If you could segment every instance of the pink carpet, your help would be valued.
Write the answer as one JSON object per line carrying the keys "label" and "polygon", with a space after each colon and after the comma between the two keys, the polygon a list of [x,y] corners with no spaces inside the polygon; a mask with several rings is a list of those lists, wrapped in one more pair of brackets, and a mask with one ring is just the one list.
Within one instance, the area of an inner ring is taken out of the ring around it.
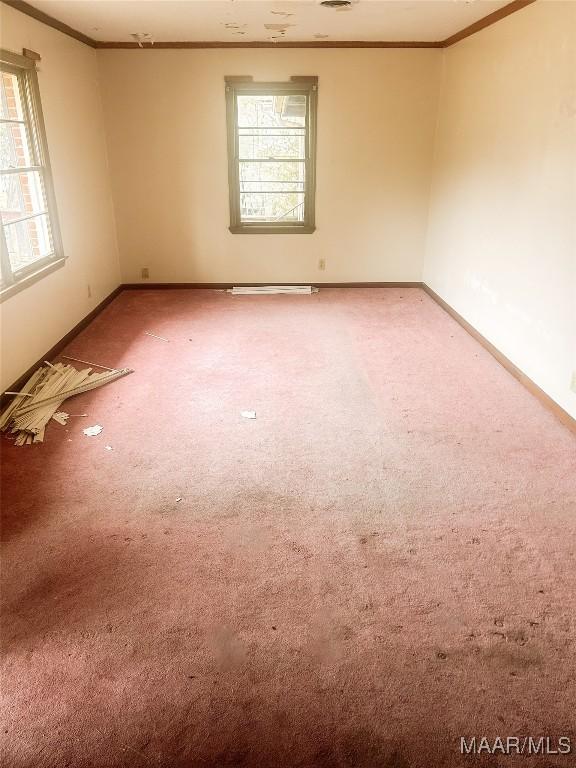
{"label": "pink carpet", "polygon": [[[3,438],[3,768],[199,767],[204,766],[426,768],[438,766],[573,766],[576,752],[576,537],[576,439],[420,289],[333,289],[311,296],[236,297],[208,290],[125,291],[68,347],[68,354],[112,366],[134,367],[134,375],[68,402],[69,426],[49,425],[45,444],[17,449]],[[571,736],[573,756],[461,756],[460,737]],[[81,429],[97,423],[105,427],[99,437],[85,437]],[[242,418],[242,410],[256,410],[256,420]]]}

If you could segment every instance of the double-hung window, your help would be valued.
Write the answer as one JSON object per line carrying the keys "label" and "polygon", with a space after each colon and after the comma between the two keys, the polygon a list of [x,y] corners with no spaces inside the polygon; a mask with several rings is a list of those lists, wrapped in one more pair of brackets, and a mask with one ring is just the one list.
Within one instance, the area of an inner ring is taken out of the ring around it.
{"label": "double-hung window", "polygon": [[318,77],[293,77],[289,82],[267,83],[254,82],[250,77],[227,77],[225,81],[227,113],[230,205],[230,232],[235,233],[312,233],[315,228],[315,178],[316,125]]}
{"label": "double-hung window", "polygon": [[63,258],[43,120],[34,58],[0,50],[0,207],[1,221],[0,246],[0,295],[4,298],[63,263]]}

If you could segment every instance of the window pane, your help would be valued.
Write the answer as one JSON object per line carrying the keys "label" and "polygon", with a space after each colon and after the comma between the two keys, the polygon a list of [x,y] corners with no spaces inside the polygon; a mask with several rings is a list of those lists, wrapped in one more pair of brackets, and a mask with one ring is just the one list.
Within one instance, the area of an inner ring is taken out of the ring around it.
{"label": "window pane", "polygon": [[272,158],[305,159],[305,129],[262,128],[249,128],[247,129],[239,129],[239,157],[246,159],[268,159]]}
{"label": "window pane", "polygon": [[8,119],[23,120],[24,118],[20,88],[20,83],[18,78],[15,74],[7,72],[1,72],[0,87],[0,114],[2,119]]}
{"label": "window pane", "polygon": [[284,193],[291,192],[305,192],[305,187],[304,182],[264,181],[243,181],[241,185],[241,192],[263,192],[267,193],[278,192]]}
{"label": "window pane", "polygon": [[22,269],[39,260],[51,255],[53,250],[47,214],[6,226],[4,230],[11,266],[14,271]]}
{"label": "window pane", "polygon": [[[48,158],[48,150],[43,130],[42,111],[38,89],[37,74],[33,67],[13,65],[1,63],[0,70],[0,216],[2,230],[2,268],[5,284],[10,285],[26,279],[31,272],[61,257],[58,221],[49,217],[56,211],[48,212],[48,200],[54,198],[48,163],[43,164],[43,158]],[[58,243],[58,254],[54,251]]]}
{"label": "window pane", "polygon": [[13,220],[41,212],[46,210],[46,204],[39,171],[5,174],[0,177],[0,207],[2,222],[6,224]]}
{"label": "window pane", "polygon": [[307,99],[305,95],[237,95],[237,126],[242,127],[304,127],[306,123],[306,115]]}
{"label": "window pane", "polygon": [[240,200],[241,221],[264,222],[278,221],[278,223],[287,222],[304,222],[304,193],[272,194],[273,193],[250,194],[240,193]]}
{"label": "window pane", "polygon": [[239,162],[240,180],[240,213],[242,221],[274,221],[299,222],[304,220],[305,162]]}
{"label": "window pane", "polygon": [[239,162],[239,172],[241,191],[243,182],[261,181],[298,182],[304,183],[305,177],[305,162]]}
{"label": "window pane", "polygon": [[34,164],[29,148],[25,125],[20,123],[2,123],[0,126],[0,167],[2,170],[30,166]]}

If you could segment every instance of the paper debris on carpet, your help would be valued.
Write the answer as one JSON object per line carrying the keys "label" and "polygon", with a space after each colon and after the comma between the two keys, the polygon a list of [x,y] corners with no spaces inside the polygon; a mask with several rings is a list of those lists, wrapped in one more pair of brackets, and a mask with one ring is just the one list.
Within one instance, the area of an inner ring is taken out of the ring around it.
{"label": "paper debris on carpet", "polygon": [[103,426],[97,424],[92,426],[88,427],[83,430],[83,433],[88,436],[96,436],[100,434],[103,430]]}
{"label": "paper debris on carpet", "polygon": [[285,285],[271,285],[267,286],[255,286],[251,287],[243,286],[235,286],[227,291],[233,295],[249,295],[272,294],[310,294],[318,292],[318,288],[313,286]]}
{"label": "paper debris on carpet", "polygon": [[70,414],[63,412],[57,412],[52,415],[52,419],[63,426],[66,426],[69,418]]}
{"label": "paper debris on carpet", "polygon": [[13,399],[0,416],[0,430],[16,434],[15,445],[20,445],[43,442],[46,426],[52,417],[60,411],[61,404],[70,397],[89,391],[114,381],[133,372],[130,368],[107,370],[101,373],[94,373],[91,368],[79,370],[70,365],[59,363],[54,364],[46,362],[30,378],[19,393],[15,395]]}
{"label": "paper debris on carpet", "polygon": [[241,415],[243,418],[250,419],[256,419],[256,412],[252,410],[244,410],[246,411],[241,411]]}
{"label": "paper debris on carpet", "polygon": [[106,445],[105,448],[106,450],[111,451],[113,450],[113,447],[109,445]]}
{"label": "paper debris on carpet", "polygon": [[165,342],[169,342],[169,339],[166,338],[146,331],[145,334],[154,338],[165,341]]}

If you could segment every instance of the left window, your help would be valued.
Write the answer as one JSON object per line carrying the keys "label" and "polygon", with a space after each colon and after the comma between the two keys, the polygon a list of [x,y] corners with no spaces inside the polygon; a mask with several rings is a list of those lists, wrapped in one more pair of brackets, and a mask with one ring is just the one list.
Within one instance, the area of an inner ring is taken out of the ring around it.
{"label": "left window", "polygon": [[63,263],[63,256],[37,77],[35,59],[0,50],[0,95],[0,208],[2,229],[0,241],[0,294],[3,298],[24,287]]}

